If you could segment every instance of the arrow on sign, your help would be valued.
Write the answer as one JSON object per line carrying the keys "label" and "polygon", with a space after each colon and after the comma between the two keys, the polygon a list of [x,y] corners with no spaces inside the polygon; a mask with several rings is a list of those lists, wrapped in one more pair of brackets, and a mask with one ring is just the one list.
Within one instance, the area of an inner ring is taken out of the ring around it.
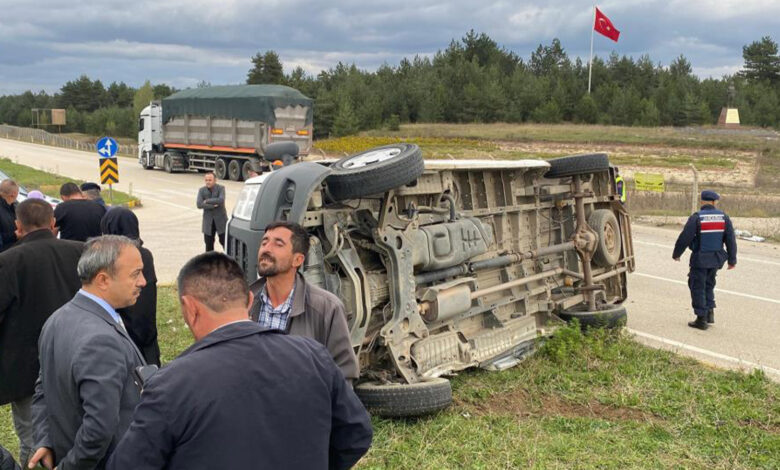
{"label": "arrow on sign", "polygon": [[108,157],[112,155],[111,149],[112,145],[112,141],[107,139],[104,144],[104,146],[98,151],[102,154]]}

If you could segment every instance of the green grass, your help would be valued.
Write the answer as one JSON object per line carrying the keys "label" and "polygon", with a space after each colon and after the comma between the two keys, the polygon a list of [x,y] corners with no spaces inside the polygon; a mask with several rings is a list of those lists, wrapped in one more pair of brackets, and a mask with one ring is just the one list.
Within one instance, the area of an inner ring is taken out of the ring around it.
{"label": "green grass", "polygon": [[[375,434],[373,447],[357,468],[419,468],[424,469],[463,468],[486,469],[509,468],[699,468],[703,469],[776,468],[780,458],[780,385],[768,381],[761,372],[748,374],[714,369],[674,354],[645,347],[624,335],[600,331],[583,334],[576,328],[562,328],[535,355],[516,368],[501,372],[467,371],[452,379],[455,404],[435,416],[403,420],[373,419]],[[174,288],[161,287],[158,299],[158,322],[163,360],[168,362],[192,342],[189,332],[180,317]],[[16,441],[10,422],[9,406],[0,408],[0,443],[16,453]]]}
{"label": "green grass", "polygon": [[757,150],[767,146],[766,131],[748,132],[724,132],[720,129],[712,127],[688,128],[658,127],[633,127],[567,124],[521,124],[498,123],[494,124],[403,124],[399,131],[376,130],[364,132],[368,136],[451,138],[470,138],[492,141],[527,142],[592,143],[607,144],[656,145],[668,147]]}
{"label": "green grass", "polygon": [[[85,181],[65,177],[52,173],[35,169],[27,166],[16,163],[7,158],[0,158],[0,170],[1,170],[22,185],[29,191],[34,190],[38,190],[51,197],[59,198],[59,189],[61,185],[67,182],[74,182],[79,185]],[[113,204],[118,205],[125,204],[131,201],[137,201],[137,198],[133,197],[126,193],[115,190],[113,192]],[[109,202],[108,191],[103,191],[102,195],[107,204]]]}

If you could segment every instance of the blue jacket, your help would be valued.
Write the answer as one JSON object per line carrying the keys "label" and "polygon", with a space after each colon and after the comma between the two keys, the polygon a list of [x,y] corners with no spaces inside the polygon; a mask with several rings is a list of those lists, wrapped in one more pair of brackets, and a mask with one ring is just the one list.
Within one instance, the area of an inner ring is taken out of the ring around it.
{"label": "blue jacket", "polygon": [[732,223],[727,215],[710,204],[706,204],[701,207],[700,211],[690,216],[676,242],[673,253],[673,258],[679,258],[687,248],[691,248],[690,267],[695,268],[721,268],[726,261],[731,265],[736,265],[737,259],[737,250],[736,239]]}
{"label": "blue jacket", "polygon": [[116,470],[175,469],[346,469],[355,464],[370,448],[372,432],[369,416],[324,347],[313,340],[264,329],[254,322],[247,321],[225,325],[199,341],[154,375],[147,383],[129,429],[109,461],[108,468]]}

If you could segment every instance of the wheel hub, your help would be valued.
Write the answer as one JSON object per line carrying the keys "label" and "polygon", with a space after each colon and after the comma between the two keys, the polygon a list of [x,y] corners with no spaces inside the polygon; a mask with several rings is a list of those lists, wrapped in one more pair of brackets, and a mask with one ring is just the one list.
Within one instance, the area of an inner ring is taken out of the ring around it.
{"label": "wheel hub", "polygon": [[346,169],[351,169],[364,167],[373,164],[382,162],[390,159],[400,154],[401,150],[397,148],[392,148],[388,149],[380,149],[366,152],[346,161],[343,166]]}

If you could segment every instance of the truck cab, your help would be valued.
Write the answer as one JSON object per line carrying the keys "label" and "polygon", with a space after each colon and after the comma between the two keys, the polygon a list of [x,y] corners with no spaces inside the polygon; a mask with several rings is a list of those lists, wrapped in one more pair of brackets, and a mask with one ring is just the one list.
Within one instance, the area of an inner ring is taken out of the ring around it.
{"label": "truck cab", "polygon": [[160,102],[153,101],[141,111],[139,119],[138,146],[138,153],[139,163],[146,168],[149,169],[154,167],[153,152],[159,148],[162,141],[162,124],[161,120],[162,114]]}

